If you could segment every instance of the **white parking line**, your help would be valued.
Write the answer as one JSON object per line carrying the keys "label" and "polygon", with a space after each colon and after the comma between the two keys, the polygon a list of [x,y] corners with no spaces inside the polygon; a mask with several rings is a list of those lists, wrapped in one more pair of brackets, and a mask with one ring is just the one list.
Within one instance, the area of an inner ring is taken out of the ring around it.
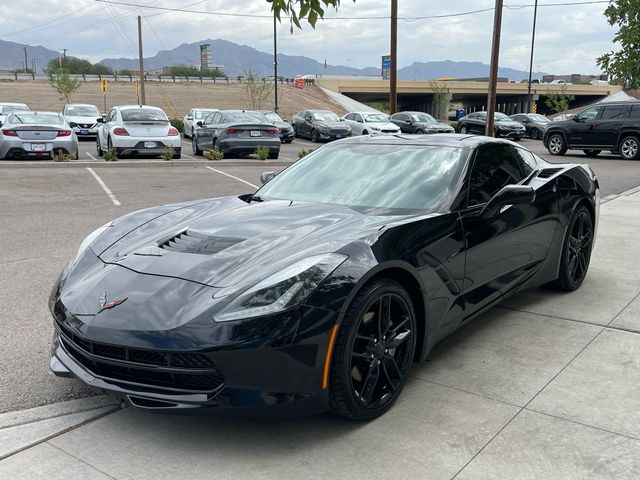
{"label": "white parking line", "polygon": [[246,184],[254,188],[259,188],[258,186],[248,182],[242,179],[235,176],[216,169],[208,166],[206,168],[221,174],[229,177]]}
{"label": "white parking line", "polygon": [[92,160],[97,161],[97,160],[92,154],[87,152],[87,154]]}
{"label": "white parking line", "polygon": [[115,206],[120,206],[121,204],[99,176],[95,173],[93,169],[89,167],[86,167],[86,168],[96,180],[98,183],[108,195],[112,202]]}

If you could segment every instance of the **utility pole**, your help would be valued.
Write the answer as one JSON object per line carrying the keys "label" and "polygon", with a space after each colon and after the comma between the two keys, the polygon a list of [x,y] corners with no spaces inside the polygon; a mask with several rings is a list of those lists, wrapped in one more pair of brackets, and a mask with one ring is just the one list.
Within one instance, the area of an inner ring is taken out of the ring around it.
{"label": "utility pole", "polygon": [[527,113],[532,113],[532,98],[531,94],[532,76],[535,37],[536,25],[537,14],[538,0],[535,0],[534,7],[533,24],[532,31],[531,50],[530,54],[529,75],[528,80],[527,109]]}
{"label": "utility pole", "polygon": [[24,72],[27,73],[28,73],[28,64],[27,51],[27,47],[23,47],[24,49],[24,60],[25,68]]}
{"label": "utility pole", "polygon": [[485,135],[494,137],[494,119],[496,104],[497,80],[498,75],[499,53],[501,31],[501,27],[503,4],[503,0],[495,0],[494,21],[491,59],[489,85],[489,90],[487,100],[487,117]]}
{"label": "utility pole", "polygon": [[274,11],[273,25],[274,55],[274,110],[277,114],[279,108],[278,101],[278,71],[277,66],[278,68],[277,53],[277,21],[276,16]]}
{"label": "utility pole", "polygon": [[390,88],[389,111],[390,115],[396,113],[397,107],[397,22],[398,0],[391,0],[391,21],[390,44]]}
{"label": "utility pole", "polygon": [[63,50],[63,59],[66,60],[66,54],[68,50],[69,49],[65,48]]}
{"label": "utility pole", "polygon": [[137,16],[138,26],[138,32],[139,54],[139,66],[140,88],[140,98],[141,104],[146,104],[145,92],[144,79],[144,66],[143,57],[142,34],[142,29],[141,16]]}

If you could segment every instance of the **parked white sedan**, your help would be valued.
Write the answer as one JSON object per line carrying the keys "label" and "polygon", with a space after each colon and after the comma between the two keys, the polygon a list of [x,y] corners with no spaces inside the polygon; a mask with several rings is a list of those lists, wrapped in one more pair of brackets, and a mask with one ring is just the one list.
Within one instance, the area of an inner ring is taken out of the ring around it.
{"label": "parked white sedan", "polygon": [[181,138],[178,130],[171,125],[167,116],[163,110],[157,107],[142,105],[129,105],[127,106],[116,106],[111,109],[104,120],[100,119],[101,124],[98,130],[96,146],[97,154],[101,157],[104,151],[115,148],[118,156],[152,155],[156,156],[160,155],[163,149],[168,146],[174,149],[173,159],[181,158]]}
{"label": "parked white sedan", "polygon": [[199,121],[202,122],[212,113],[219,111],[219,109],[203,108],[192,108],[183,119],[183,126],[184,136],[193,138],[194,133],[197,128],[200,128],[196,125]]}
{"label": "parked white sedan", "polygon": [[390,122],[387,116],[381,113],[371,112],[350,112],[342,117],[349,126],[350,124],[352,131],[352,135],[360,135],[393,134],[400,133],[400,128],[395,124]]}

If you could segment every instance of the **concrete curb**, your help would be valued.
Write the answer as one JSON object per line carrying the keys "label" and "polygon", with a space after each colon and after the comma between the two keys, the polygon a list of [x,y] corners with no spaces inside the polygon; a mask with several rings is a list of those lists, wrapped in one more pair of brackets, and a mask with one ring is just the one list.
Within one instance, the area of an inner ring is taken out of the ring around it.
{"label": "concrete curb", "polygon": [[67,401],[20,411],[9,412],[0,415],[0,460],[32,447],[49,439],[116,411],[120,409],[120,404],[117,399],[106,396],[98,396],[82,399]]}
{"label": "concrete curb", "polygon": [[601,199],[601,204],[604,204],[621,197],[627,197],[639,192],[640,192],[640,186],[635,187],[622,192],[618,194],[615,194],[609,195]]}
{"label": "concrete curb", "polygon": [[229,167],[253,167],[257,166],[274,167],[286,167],[295,161],[271,161],[267,160],[263,161],[248,161],[222,160],[218,161],[198,160],[185,160],[175,161],[153,160],[121,160],[116,162],[90,161],[55,162],[49,161],[42,162],[0,161],[0,168],[41,168],[48,167],[59,168],[90,167],[94,168],[125,167],[187,167],[209,165],[217,165]]}

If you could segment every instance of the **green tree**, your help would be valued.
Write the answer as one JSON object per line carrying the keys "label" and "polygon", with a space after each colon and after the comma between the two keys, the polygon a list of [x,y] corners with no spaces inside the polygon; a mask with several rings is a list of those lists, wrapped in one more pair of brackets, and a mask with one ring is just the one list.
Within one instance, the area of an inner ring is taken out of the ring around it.
{"label": "green tree", "polygon": [[545,101],[545,105],[549,108],[555,112],[563,112],[569,109],[570,102],[574,100],[575,96],[566,94],[567,85],[566,84],[562,86],[561,91],[557,92],[549,92]]}
{"label": "green tree", "polygon": [[626,88],[640,88],[640,63],[637,58],[640,50],[640,2],[636,0],[612,0],[604,12],[610,25],[618,25],[619,29],[613,39],[613,43],[617,43],[621,48],[617,51],[612,51],[597,58],[596,63],[608,75],[611,82],[622,85]]}
{"label": "green tree", "polygon": [[50,74],[50,84],[60,95],[60,100],[64,100],[68,103],[70,103],[71,94],[80,87],[80,80],[70,78],[69,73],[65,70],[60,70],[54,74]]}
{"label": "green tree", "polygon": [[430,85],[433,91],[432,100],[434,115],[438,120],[444,120],[448,117],[448,113],[449,101],[450,97],[446,86],[440,82],[435,81],[431,81]]}
{"label": "green tree", "polygon": [[306,20],[314,29],[318,19],[323,19],[326,8],[332,7],[338,9],[341,0],[267,0],[271,5],[271,9],[280,22],[282,14],[289,18],[291,25],[291,32],[294,25],[301,29],[301,21]]}
{"label": "green tree", "polygon": [[181,65],[177,65],[169,67],[169,75],[176,76],[205,77],[225,77],[224,73],[218,69],[207,69],[201,70],[195,66]]}
{"label": "green tree", "polygon": [[69,74],[109,75],[110,75],[114,72],[111,68],[101,64],[93,64],[87,60],[69,56],[61,59],[53,59],[48,62],[45,68],[45,72],[50,73],[55,73],[62,69],[63,69]]}

